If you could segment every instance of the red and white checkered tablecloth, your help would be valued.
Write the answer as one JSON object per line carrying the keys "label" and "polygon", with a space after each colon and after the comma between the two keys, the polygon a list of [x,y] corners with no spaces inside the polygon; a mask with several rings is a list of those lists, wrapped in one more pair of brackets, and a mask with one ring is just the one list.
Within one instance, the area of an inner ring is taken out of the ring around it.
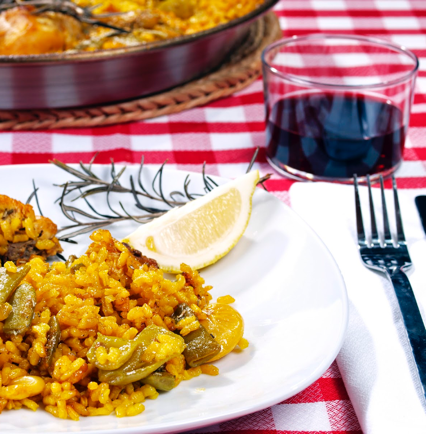
{"label": "red and white checkered tablecloth", "polygon": [[[87,162],[98,152],[97,163],[108,163],[112,157],[116,162],[139,163],[143,154],[147,164],[156,165],[168,159],[170,166],[181,170],[200,171],[201,165],[206,161],[208,173],[232,178],[244,173],[256,147],[260,146],[261,150],[256,167],[264,174],[272,171],[266,162],[264,150],[265,141],[262,84],[260,79],[237,95],[183,113],[141,122],[105,127],[33,132],[6,132],[0,134],[0,164],[46,163],[53,158],[69,163]],[[403,164],[396,174],[399,188],[426,188],[426,0],[282,0],[275,8],[285,36],[322,32],[370,35],[387,38],[414,51],[420,59],[420,68]],[[318,381],[291,399],[257,413],[199,431],[203,432],[304,434],[309,433],[362,433],[339,371],[335,362]],[[266,184],[269,191],[287,203],[288,191],[293,181],[274,175]]]}

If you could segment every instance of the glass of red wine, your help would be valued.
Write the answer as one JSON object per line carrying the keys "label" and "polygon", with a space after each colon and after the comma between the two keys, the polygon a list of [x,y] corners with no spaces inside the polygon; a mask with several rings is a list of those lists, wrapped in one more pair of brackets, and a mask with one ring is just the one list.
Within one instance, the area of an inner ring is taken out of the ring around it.
{"label": "glass of red wine", "polygon": [[265,104],[266,110],[266,153],[268,161],[281,174],[298,179],[351,183],[356,173],[361,183],[368,174],[373,182],[380,174],[386,177],[395,171],[402,162],[405,139],[407,132],[416,76],[419,63],[417,57],[405,48],[380,39],[360,36],[332,35],[319,34],[291,38],[278,41],[265,49],[262,56]]}

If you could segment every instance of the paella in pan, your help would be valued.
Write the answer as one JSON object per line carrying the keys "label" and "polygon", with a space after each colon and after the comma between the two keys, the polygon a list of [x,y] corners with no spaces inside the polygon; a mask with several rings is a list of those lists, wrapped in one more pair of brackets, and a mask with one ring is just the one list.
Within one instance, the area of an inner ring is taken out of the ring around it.
{"label": "paella in pan", "polygon": [[84,107],[130,100],[171,89],[207,74],[227,61],[236,48],[249,38],[251,30],[257,28],[255,22],[275,4],[278,0],[215,0],[211,1],[177,0],[80,0],[76,3],[66,0],[32,0],[20,1],[18,5],[15,0],[3,0],[0,5],[0,110],[22,110]]}
{"label": "paella in pan", "polygon": [[170,39],[203,31],[241,17],[251,12],[263,3],[263,0],[204,0],[200,1],[190,0],[108,0],[101,1],[93,0],[29,0],[27,1],[11,1],[0,5],[0,55],[23,55],[57,53],[68,51],[90,51],[131,46]]}

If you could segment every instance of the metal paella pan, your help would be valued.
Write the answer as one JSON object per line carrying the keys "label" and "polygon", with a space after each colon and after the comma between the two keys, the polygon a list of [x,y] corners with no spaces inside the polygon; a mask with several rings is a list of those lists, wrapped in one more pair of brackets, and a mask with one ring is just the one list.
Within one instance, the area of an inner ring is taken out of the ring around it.
{"label": "metal paella pan", "polygon": [[240,18],[202,32],[147,44],[104,50],[31,55],[0,55],[0,109],[6,110],[19,109],[47,109],[96,105],[108,102],[121,101],[156,93],[169,89],[189,81],[204,74],[220,65],[235,48],[247,37],[251,23],[272,7],[278,0],[267,0],[257,8]]}

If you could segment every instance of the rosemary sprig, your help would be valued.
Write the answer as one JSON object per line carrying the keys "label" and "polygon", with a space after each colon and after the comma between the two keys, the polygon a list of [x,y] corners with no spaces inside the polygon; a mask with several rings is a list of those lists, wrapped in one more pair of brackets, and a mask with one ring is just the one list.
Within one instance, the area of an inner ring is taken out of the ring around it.
{"label": "rosemary sprig", "polygon": [[[110,174],[111,180],[105,180],[100,178],[91,170],[97,154],[91,160],[87,166],[80,161],[80,171],[56,159],[50,162],[78,179],[57,186],[62,187],[62,194],[57,200],[64,216],[73,223],[61,228],[58,232],[60,241],[70,242],[73,237],[84,234],[120,221],[131,220],[141,223],[147,223],[164,214],[173,208],[178,207],[203,195],[199,193],[190,192],[190,174],[186,176],[182,191],[175,190],[166,195],[163,188],[164,170],[167,160],[161,165],[153,178],[149,189],[142,183],[142,176],[144,165],[144,157],[142,157],[136,181],[131,174],[129,178],[130,188],[123,185],[120,180],[125,172],[126,165],[117,173],[114,161],[111,159]],[[120,201],[120,212],[114,208],[110,199],[111,193],[130,193],[134,200],[134,206],[142,212],[138,214],[129,212]],[[89,197],[100,194],[106,193],[106,204],[109,210],[108,214],[99,212],[89,201]],[[202,177],[204,185],[204,194],[212,191],[218,184],[209,176],[205,172],[205,162],[202,169]],[[72,204],[82,199],[90,211],[85,210]],[[250,171],[257,157],[258,149],[256,150],[246,172]],[[266,189],[263,184],[270,177],[269,173],[258,181]],[[146,204],[147,200],[159,204],[158,207]],[[67,204],[66,199],[72,196],[76,196]],[[34,184],[34,191],[31,197],[36,194],[36,189]]]}

